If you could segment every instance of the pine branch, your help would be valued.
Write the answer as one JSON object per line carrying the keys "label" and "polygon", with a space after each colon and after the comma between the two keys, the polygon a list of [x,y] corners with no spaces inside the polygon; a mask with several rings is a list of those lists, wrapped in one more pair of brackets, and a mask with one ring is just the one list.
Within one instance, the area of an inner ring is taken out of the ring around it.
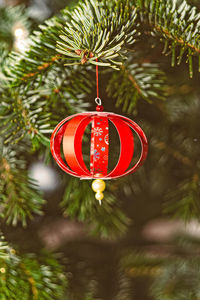
{"label": "pine branch", "polygon": [[[61,17],[55,17],[47,21],[45,25],[40,26],[42,31],[35,32],[31,39],[30,49],[25,54],[21,55],[11,54],[11,58],[9,75],[13,85],[24,82],[33,81],[37,77],[45,75],[53,65],[64,65],[67,58],[67,64],[83,64],[87,63],[96,64],[96,58],[100,59],[98,64],[115,68],[122,63],[125,53],[130,45],[134,44],[134,38],[139,35],[136,20],[136,10],[131,8],[129,1],[119,1],[114,4],[87,0],[87,1],[79,5],[72,11],[67,9],[63,10]],[[174,65],[176,57],[176,48],[180,45],[180,54],[178,58],[178,63],[180,63],[186,50],[191,74],[192,77],[192,56],[200,54],[199,37],[198,37],[200,14],[197,14],[195,9],[183,2],[180,7],[177,2],[172,3],[170,0],[165,4],[158,0],[146,0],[144,3],[138,0],[135,0],[135,5],[141,17],[141,23],[149,23],[151,31],[165,40],[165,45],[164,54],[169,48],[172,55],[172,65]],[[62,55],[56,54],[56,44],[58,45],[57,49]],[[187,16],[187,22],[184,20]]]}
{"label": "pine branch", "polygon": [[159,275],[155,280],[151,290],[151,294],[155,300],[186,300],[184,299],[190,300],[199,299],[199,293],[200,263],[199,258],[187,259],[177,259],[176,260],[172,259],[167,261],[165,265],[163,266],[162,271]]}
{"label": "pine branch", "polygon": [[[38,141],[47,145],[49,142],[45,136],[45,135],[50,133],[57,122],[68,114],[80,111],[84,109],[89,105],[86,101],[86,94],[90,93],[92,82],[91,77],[87,71],[88,70],[80,70],[75,67],[68,69],[53,66],[43,78],[36,78],[31,85],[22,85],[16,88],[11,88],[7,87],[7,77],[0,72],[0,81],[2,84],[0,91],[2,99],[2,104],[0,108],[0,119],[3,121],[0,130],[5,138],[5,143],[16,143],[25,137],[32,139],[33,143]],[[58,101],[60,105],[58,110],[57,105]]]}
{"label": "pine branch", "polygon": [[165,204],[164,209],[164,213],[172,215],[174,215],[174,217],[182,219],[187,222],[195,218],[195,219],[199,219],[200,212],[199,195],[200,197],[199,184],[199,177],[196,173],[192,179],[181,183],[176,190],[169,192],[166,197],[167,201]]}
{"label": "pine branch", "polygon": [[[51,120],[58,122],[67,115],[82,111],[89,107],[89,104],[87,100],[87,95],[91,93],[93,81],[89,72],[80,68],[75,67],[65,68],[56,67],[54,66],[49,73],[44,77],[42,82],[36,90],[36,93],[40,95],[40,97],[45,97],[46,99],[45,110],[51,112],[52,116],[50,122],[52,126],[55,126]],[[59,110],[58,107],[58,102],[59,104]]]}
{"label": "pine branch", "polygon": [[91,270],[85,270],[81,269],[82,273],[83,274],[85,275],[80,277],[79,274],[77,274],[75,275],[76,279],[76,283],[75,281],[74,284],[77,284],[79,287],[79,289],[75,289],[73,288],[73,282],[72,285],[69,278],[69,282],[68,287],[65,297],[67,297],[64,299],[81,299],[81,298],[85,300],[103,300],[103,299],[98,297],[97,299],[96,295],[98,294],[98,284],[97,282],[92,275],[95,275],[93,274],[89,274],[92,273]]}
{"label": "pine branch", "polygon": [[50,115],[48,111],[44,114],[44,107],[46,103],[46,100],[44,96],[39,95],[37,90],[34,91],[34,85],[30,86],[21,86],[21,87],[12,89],[9,85],[9,78],[7,72],[9,69],[9,61],[7,53],[4,49],[1,49],[0,68],[1,66],[0,75],[0,92],[2,103],[1,101],[0,114],[0,121],[1,119],[0,131],[5,143],[11,143],[13,144],[18,142],[22,139],[27,136],[31,139],[34,139],[35,137],[42,142],[46,142],[43,134],[50,133],[50,125],[48,122]]}
{"label": "pine branch", "polygon": [[26,168],[26,164],[24,160],[19,158],[16,154],[16,149],[18,154],[20,153],[20,149],[21,147],[21,152],[25,149],[18,144],[17,148],[13,147],[4,147],[1,140],[0,149],[0,191],[0,217],[4,220],[9,224],[16,225],[19,221],[25,226],[28,218],[32,218],[32,214],[42,214],[41,208],[44,202],[40,193],[38,192],[36,183],[29,177]]}
{"label": "pine branch", "polygon": [[[87,62],[92,64],[96,64],[96,58],[100,61],[97,65],[106,66],[115,67],[122,64],[121,58],[126,58],[124,56],[126,48],[134,43],[134,38],[136,35],[136,29],[137,25],[135,24],[136,14],[136,10],[131,10],[129,1],[116,1],[115,5],[109,6],[106,1],[100,2],[93,0],[86,0],[72,11],[66,12],[68,16],[69,20],[66,25],[62,35],[59,37],[64,41],[62,42],[58,41],[57,51],[65,56],[70,60],[68,64],[84,64]],[[118,58],[121,60],[112,60]]]}
{"label": "pine branch", "polygon": [[154,99],[164,100],[166,95],[166,86],[165,81],[166,79],[163,72],[159,68],[157,64],[143,63],[139,64],[135,63],[129,63],[126,65],[121,67],[121,72],[114,72],[109,82],[107,88],[108,96],[116,98],[116,107],[122,106],[122,110],[128,113],[132,113],[136,108],[137,102],[140,98],[150,102]]}
{"label": "pine branch", "polygon": [[5,240],[4,236],[1,233],[0,235],[0,259],[5,260],[9,258],[9,254],[13,251],[9,251],[11,250],[8,244]]}
{"label": "pine branch", "polygon": [[164,2],[160,0],[148,0],[142,1],[138,0],[133,0],[140,12],[141,23],[149,23],[152,34],[161,37],[164,42],[164,49],[162,53],[167,54],[168,49],[172,57],[172,66],[174,66],[177,59],[177,64],[180,64],[185,53],[187,54],[187,61],[189,64],[189,68],[190,78],[193,74],[193,56],[200,56],[200,37],[199,33],[200,27],[200,13],[196,13],[196,8],[191,6],[184,0],[181,3],[177,0],[174,1],[168,0]]}
{"label": "pine branch", "polygon": [[160,255],[161,244],[154,245],[150,244],[150,250],[152,247],[157,247],[158,255],[149,254],[149,250],[147,245],[145,245],[146,252],[142,253],[140,245],[140,252],[134,250],[122,252],[120,263],[120,270],[131,278],[143,280],[147,280],[151,279],[150,284],[150,292],[152,299],[161,300],[181,300],[190,299],[188,300],[198,299],[199,293],[200,260],[198,256],[199,250],[199,238],[185,235],[180,235],[169,244],[165,246],[176,255]]}
{"label": "pine branch", "polygon": [[40,96],[37,91],[33,91],[27,90],[25,94],[23,89],[19,90],[19,89],[12,90],[8,89],[4,89],[1,91],[2,99],[2,103],[0,109],[1,120],[2,124],[0,128],[1,133],[5,136],[5,143],[15,143],[19,142],[23,138],[29,136],[30,139],[32,139],[36,136],[42,140],[43,135],[51,132],[50,128],[50,124],[48,122],[50,115],[48,112],[44,113],[43,109],[46,103],[45,98]]}
{"label": "pine branch", "polygon": [[[129,1],[117,1],[114,6],[110,7],[104,3],[91,0],[79,5],[72,11],[67,9],[63,10],[60,17],[54,17],[45,22],[45,24],[40,26],[41,31],[34,32],[30,39],[30,48],[25,54],[17,55],[11,52],[10,69],[8,73],[13,86],[31,81],[40,76],[44,76],[53,65],[65,65],[67,60],[67,64],[79,64],[88,62],[92,64],[96,64],[96,58],[99,58],[99,65],[110,66],[116,68],[117,65],[121,64],[127,47],[133,44],[136,33],[135,27],[138,27],[135,23],[136,14],[135,10],[131,12]],[[56,43],[58,46],[58,50],[62,55],[57,53],[56,48]],[[115,57],[120,60],[114,61]]]}
{"label": "pine branch", "polygon": [[131,277],[141,277],[148,276],[152,277],[159,275],[161,268],[162,265],[165,261],[165,259],[160,257],[152,257],[145,253],[133,251],[125,251],[121,257],[120,264],[120,268]]}
{"label": "pine branch", "polygon": [[6,75],[5,76],[4,72],[7,68],[9,64],[8,63],[8,56],[9,50],[8,52],[7,45],[4,43],[1,44],[0,53],[0,77],[1,89],[0,91],[2,91],[3,86],[7,86],[8,83]]}
{"label": "pine branch", "polygon": [[0,245],[0,260],[1,264],[0,273],[0,292],[2,300],[11,300],[22,299],[27,300],[31,299],[36,300],[52,300],[52,295],[54,300],[60,300],[64,293],[64,290],[66,286],[66,281],[63,270],[59,263],[56,259],[52,254],[44,253],[38,258],[33,254],[28,254],[21,256],[13,249],[1,240]]}
{"label": "pine branch", "polygon": [[193,162],[188,157],[184,155],[179,151],[176,150],[178,149],[174,149],[170,147],[163,142],[159,142],[154,144],[155,148],[157,148],[159,150],[163,151],[163,150],[169,154],[169,156],[171,156],[184,165],[191,168],[192,166],[193,168]]}
{"label": "pine branch", "polygon": [[56,51],[56,43],[59,39],[59,34],[66,21],[66,17],[63,13],[62,17],[54,17],[48,20],[42,25],[40,25],[41,31],[35,31],[33,35],[30,37],[30,41],[29,50],[22,54],[17,54],[11,51],[10,58],[9,67],[6,74],[10,80],[13,86],[21,84],[25,84],[30,81],[34,81],[37,77],[41,78],[47,74],[53,65],[59,65],[61,59],[60,55]]}
{"label": "pine branch", "polygon": [[119,275],[118,288],[118,292],[115,299],[118,300],[131,300],[133,299],[133,295],[134,293],[133,289],[131,285],[131,280],[129,276],[123,271],[125,270],[119,270]]}
{"label": "pine branch", "polygon": [[63,200],[61,205],[64,209],[64,214],[70,217],[75,218],[80,221],[87,222],[90,231],[94,234],[98,234],[102,236],[111,238],[124,233],[129,223],[128,219],[116,204],[114,195],[107,191],[105,194],[102,205],[99,205],[98,201],[95,199],[95,195],[87,181],[81,181],[81,183],[79,179],[70,178],[67,185]]}
{"label": "pine branch", "polygon": [[[199,298],[199,278],[200,274],[199,270],[200,262],[198,255],[194,256],[193,250],[199,245],[199,241],[192,245],[191,241],[185,238],[179,237],[182,241],[182,247],[178,249],[182,251],[182,255],[185,251],[186,255],[182,258],[178,256],[161,256],[151,255],[143,253],[138,253],[134,251],[124,252],[120,262],[120,269],[132,278],[147,279],[151,278],[150,287],[150,293],[154,300],[183,300],[187,299],[191,300]],[[177,241],[173,242],[173,246],[175,246]],[[189,252],[193,257],[188,257]],[[197,250],[195,254],[199,254]],[[160,244],[158,246],[160,250]]]}

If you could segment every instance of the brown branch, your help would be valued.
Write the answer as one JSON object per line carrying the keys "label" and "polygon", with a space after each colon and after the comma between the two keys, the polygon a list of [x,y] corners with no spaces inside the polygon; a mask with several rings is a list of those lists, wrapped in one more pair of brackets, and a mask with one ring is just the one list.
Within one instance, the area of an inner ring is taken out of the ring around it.
{"label": "brown branch", "polygon": [[175,37],[176,42],[182,45],[186,45],[188,47],[192,49],[196,52],[200,54],[200,48],[197,47],[193,45],[192,44],[185,41],[181,38],[176,37],[172,36],[170,32],[165,28],[163,28],[163,27],[159,25],[159,26],[157,25],[153,26],[152,24],[152,28],[153,27],[159,32],[163,33],[169,38],[174,40]]}
{"label": "brown branch", "polygon": [[168,146],[163,142],[162,142],[155,144],[156,148],[157,148],[161,150],[165,150],[176,159],[186,165],[190,167],[194,166],[193,165],[193,162],[187,157],[183,155],[179,152],[173,149]]}
{"label": "brown branch", "polygon": [[40,73],[38,72],[46,69],[53,64],[53,63],[61,58],[61,56],[62,55],[58,54],[52,57],[50,62],[46,63],[48,62],[41,64],[43,65],[41,65],[36,68],[40,71],[32,72],[28,73],[24,75],[25,76],[20,79],[24,80],[28,78],[32,77]]}
{"label": "brown branch", "polygon": [[31,275],[30,271],[27,269],[26,268],[24,264],[22,262],[20,265],[21,268],[24,272],[28,278],[28,280],[30,284],[33,295],[33,299],[36,300],[40,299],[38,297],[38,291],[36,287],[36,283],[34,279]]}
{"label": "brown branch", "polygon": [[1,179],[8,181],[6,182],[11,182],[13,178],[12,171],[11,173],[11,168],[6,158],[4,157],[2,157],[0,161],[1,165],[0,172],[1,170],[0,178],[3,178]]}
{"label": "brown branch", "polygon": [[125,67],[126,66],[122,65],[121,68],[128,76],[129,80],[133,83],[133,85],[136,89],[140,95],[142,95],[142,91],[136,80],[134,78],[128,71]]}
{"label": "brown branch", "polygon": [[146,277],[148,276],[153,277],[159,275],[161,272],[161,267],[157,266],[134,266],[127,270],[128,275],[131,277]]}

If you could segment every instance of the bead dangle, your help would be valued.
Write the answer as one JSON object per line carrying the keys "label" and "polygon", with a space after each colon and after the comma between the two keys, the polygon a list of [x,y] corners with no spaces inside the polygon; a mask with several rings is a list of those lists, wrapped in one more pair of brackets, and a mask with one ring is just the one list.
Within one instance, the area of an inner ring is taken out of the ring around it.
{"label": "bead dangle", "polygon": [[[96,74],[97,96],[95,100],[96,105],[96,111],[90,112],[85,112],[69,116],[60,122],[53,131],[50,142],[51,152],[55,160],[62,170],[71,175],[83,179],[95,179],[92,183],[92,188],[95,193],[95,197],[100,203],[104,197],[103,191],[104,192],[106,185],[104,180],[111,179],[115,179],[135,172],[143,163],[147,157],[148,147],[148,142],[144,132],[137,123],[126,117],[109,112],[104,112],[101,99],[99,97],[98,65],[96,65]],[[110,122],[114,127],[118,134],[120,145],[120,154],[116,165],[112,170],[108,172],[109,152],[109,145],[110,139],[109,132]],[[82,145],[83,136],[86,128],[89,124],[92,124],[91,131],[90,156],[90,168],[87,167],[83,158]],[[135,133],[140,140],[141,148],[141,153],[137,162],[133,166],[134,142],[134,137],[133,133]]]}

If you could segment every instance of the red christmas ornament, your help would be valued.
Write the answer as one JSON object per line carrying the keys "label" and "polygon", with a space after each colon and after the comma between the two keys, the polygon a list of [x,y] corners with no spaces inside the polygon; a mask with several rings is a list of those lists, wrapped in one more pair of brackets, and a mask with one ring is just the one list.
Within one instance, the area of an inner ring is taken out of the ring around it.
{"label": "red christmas ornament", "polygon": [[[95,101],[97,105],[95,112],[86,112],[69,116],[57,125],[52,134],[50,144],[52,155],[62,170],[71,175],[84,179],[96,179],[91,186],[96,193],[96,199],[101,201],[103,197],[103,192],[105,188],[105,182],[101,179],[115,179],[135,172],[142,164],[147,156],[148,146],[147,138],[141,128],[132,120],[123,116],[108,112],[103,112],[103,107],[101,104],[101,99],[99,98],[98,65],[96,67],[97,95]],[[108,172],[109,148],[109,121],[113,124],[118,133],[120,142],[120,153],[118,161],[114,169]],[[82,149],[82,140],[86,127],[91,123],[92,125],[91,133],[90,156],[90,169],[87,168],[83,158]],[[129,168],[132,161],[134,150],[134,142],[133,131],[137,134],[140,140],[141,146],[141,154],[139,159],[135,165]],[[62,145],[65,162],[63,159],[61,153],[61,147]]]}
{"label": "red christmas ornament", "polygon": [[[54,130],[50,141],[52,155],[62,170],[71,175],[84,179],[113,179],[133,173],[139,168],[144,161],[147,155],[148,147],[147,139],[141,128],[133,121],[123,116],[108,112],[86,112],[70,116],[60,122]],[[109,145],[109,121],[114,125],[118,133],[120,142],[120,154],[117,164],[113,170],[108,173]],[[83,159],[82,148],[82,140],[85,130],[89,123],[92,123],[90,153],[90,169],[87,168]],[[137,163],[129,169],[133,157],[134,149],[134,143],[133,130],[138,136],[141,143],[141,154]],[[61,146],[62,144],[64,157],[66,162],[65,163],[61,155]]]}

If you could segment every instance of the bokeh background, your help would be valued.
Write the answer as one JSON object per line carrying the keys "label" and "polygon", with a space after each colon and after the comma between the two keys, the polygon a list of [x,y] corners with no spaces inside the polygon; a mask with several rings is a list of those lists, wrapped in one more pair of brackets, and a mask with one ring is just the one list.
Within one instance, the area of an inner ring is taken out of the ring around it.
{"label": "bokeh background", "polygon": [[[133,112],[129,113],[123,110],[121,105],[116,106],[116,98],[114,94],[114,79],[110,82],[111,72],[100,68],[100,93],[106,110],[125,115],[135,120],[145,131],[149,141],[149,152],[147,160],[140,170],[127,178],[109,182],[108,191],[117,201],[120,212],[116,209],[110,210],[98,217],[99,211],[92,210],[93,217],[88,223],[81,220],[80,212],[73,210],[73,199],[79,199],[78,205],[83,201],[82,188],[85,183],[72,179],[61,171],[49,156],[49,149],[41,149],[25,154],[28,164],[27,169],[31,177],[36,180],[46,202],[43,216],[35,215],[25,229],[20,225],[13,227],[2,222],[1,229],[8,242],[14,245],[23,253],[29,252],[38,253],[44,248],[62,254],[63,260],[69,283],[66,299],[83,300],[110,299],[121,300],[147,300],[154,299],[179,300],[186,299],[197,300],[200,273],[199,268],[200,231],[199,216],[200,209],[199,196],[199,172],[200,126],[199,77],[196,60],[194,60],[194,77],[190,79],[188,73],[188,65],[183,63],[179,66],[171,67],[171,57],[162,54],[163,44],[154,46],[153,36],[149,40],[143,39],[135,46],[141,62],[158,64],[160,68],[166,75],[165,100],[154,99],[153,94],[151,103],[139,97]],[[28,23],[27,28],[17,20],[11,25],[0,21],[0,45],[7,45],[9,49],[22,52],[26,49],[26,41],[34,30],[47,19],[59,13],[63,7],[76,5],[76,1],[60,1],[46,0],[24,1],[0,0],[0,11],[8,6],[23,5]],[[94,110],[95,80],[85,103],[82,98],[78,110]],[[94,70],[89,69],[90,76],[94,79]],[[189,1],[199,9],[198,3]],[[98,226],[93,222],[98,218]],[[108,222],[112,219],[115,226]],[[66,186],[72,189],[66,192]],[[91,183],[86,183],[86,190]],[[16,32],[16,28],[24,31]],[[67,197],[71,197],[69,203]]]}

